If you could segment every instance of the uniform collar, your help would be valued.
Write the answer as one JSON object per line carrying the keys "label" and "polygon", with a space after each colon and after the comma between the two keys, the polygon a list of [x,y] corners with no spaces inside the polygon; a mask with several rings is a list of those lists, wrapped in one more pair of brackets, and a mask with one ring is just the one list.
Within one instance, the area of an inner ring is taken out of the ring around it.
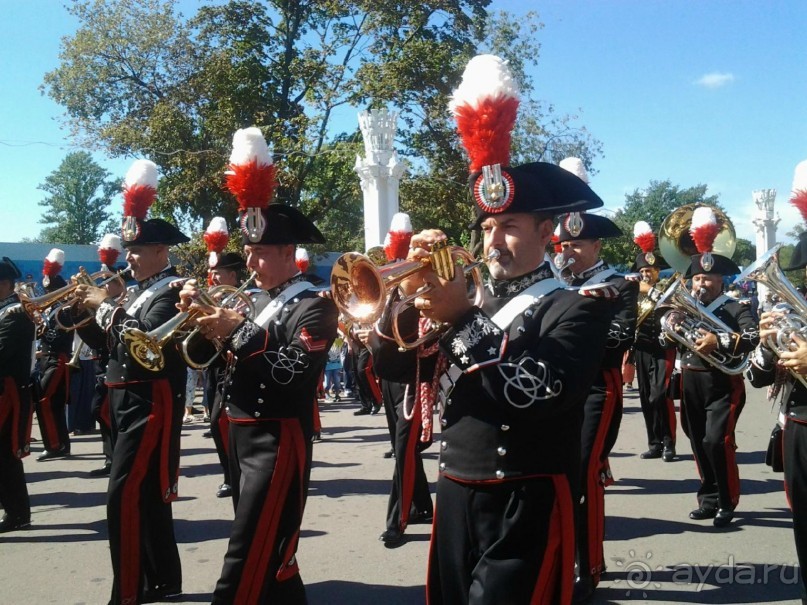
{"label": "uniform collar", "polygon": [[575,273],[573,275],[573,280],[579,280],[581,279],[586,280],[596,274],[608,269],[609,267],[608,263],[600,259],[596,264],[579,274]]}
{"label": "uniform collar", "polygon": [[489,290],[496,298],[507,298],[518,294],[533,284],[546,279],[551,278],[553,274],[547,262],[544,262],[530,273],[508,280],[489,280],[488,285]]}
{"label": "uniform collar", "polygon": [[175,268],[170,264],[162,270],[156,274],[149,277],[144,280],[138,282],[138,286],[140,290],[144,290],[148,288],[162,279],[168,276],[174,276],[177,274]]}
{"label": "uniform collar", "polygon": [[12,292],[10,295],[0,300],[0,309],[12,304],[19,302],[19,298],[16,292]]}
{"label": "uniform collar", "polygon": [[279,295],[287,288],[292,285],[299,282],[306,280],[306,275],[300,272],[289,279],[278,286],[277,286],[266,291],[272,299],[276,298]]}

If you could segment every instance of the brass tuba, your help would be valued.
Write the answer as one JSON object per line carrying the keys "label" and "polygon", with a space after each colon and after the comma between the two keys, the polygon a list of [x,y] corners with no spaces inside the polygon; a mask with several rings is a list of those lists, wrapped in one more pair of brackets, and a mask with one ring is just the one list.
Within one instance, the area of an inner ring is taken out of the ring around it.
{"label": "brass tuba", "polygon": [[[777,332],[776,337],[768,337],[767,346],[778,356],[785,352],[794,350],[797,346],[793,339],[794,334],[807,339],[807,302],[786,277],[779,265],[778,260],[779,254],[782,244],[776,245],[750,265],[733,282],[737,284],[747,281],[754,281],[764,285],[781,301],[772,307],[771,311],[781,314],[774,322]],[[798,373],[791,370],[792,375],[807,388],[807,378]]]}
{"label": "brass tuba", "polygon": [[[663,221],[659,230],[659,249],[662,256],[673,269],[683,275],[689,267],[692,255],[698,254],[697,250],[689,232],[692,220],[692,216],[696,208],[708,205],[697,203],[682,206],[670,213]],[[719,223],[721,228],[713,244],[713,252],[731,259],[736,247],[736,235],[733,225],[727,215],[720,208],[712,207]]]}
{"label": "brass tuba", "polygon": [[[210,341],[215,350],[210,357],[200,360],[194,359],[191,350],[195,341],[201,337],[198,327],[189,328],[195,319],[206,314],[200,308],[191,308],[178,314],[160,326],[148,332],[134,328],[123,330],[122,338],[132,358],[147,370],[156,372],[165,368],[164,346],[175,340],[181,340],[180,353],[187,365],[194,369],[205,369],[220,355],[224,348],[224,343],[217,340]],[[249,296],[245,292],[258,274],[254,273],[237,289],[231,286],[215,286],[204,292],[200,292],[198,301],[211,307],[238,308],[243,309],[247,317],[253,317],[255,312],[254,304]],[[216,300],[216,296],[223,296],[220,300]]]}
{"label": "brass tuba", "polygon": [[[464,273],[473,279],[475,290],[475,304],[480,304],[483,291],[482,275],[479,267],[484,261],[476,261],[468,251],[458,246],[450,246],[444,242],[438,242],[433,245],[430,256],[422,260],[403,261],[378,267],[365,255],[353,252],[343,254],[334,264],[331,275],[331,290],[332,298],[341,314],[354,322],[362,324],[372,324],[382,315],[390,291],[404,280],[431,267],[445,279],[453,278],[455,265],[461,262]],[[398,317],[402,311],[428,290],[421,288],[418,292],[399,301],[392,311],[392,327],[394,338],[401,349],[414,349],[435,335],[430,333],[413,342],[404,341],[398,328]]]}

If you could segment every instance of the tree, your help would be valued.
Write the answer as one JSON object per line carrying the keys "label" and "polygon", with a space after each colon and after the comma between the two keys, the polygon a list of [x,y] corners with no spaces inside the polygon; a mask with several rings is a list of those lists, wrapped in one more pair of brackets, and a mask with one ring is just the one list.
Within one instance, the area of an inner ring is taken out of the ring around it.
{"label": "tree", "polygon": [[53,225],[43,229],[38,237],[39,241],[68,244],[90,244],[98,241],[102,234],[102,229],[110,217],[106,209],[120,188],[119,183],[111,180],[109,172],[94,162],[90,154],[86,152],[74,152],[67,155],[61,163],[58,169],[51,173],[38,188],[46,192],[48,196],[38,204],[45,209],[39,222],[46,225]]}
{"label": "tree", "polygon": [[223,5],[205,5],[189,20],[176,12],[174,0],[76,0],[67,10],[80,21],[76,34],[63,40],[59,66],[45,76],[43,91],[65,108],[67,121],[76,138],[96,143],[113,156],[146,155],[160,166],[163,175],[156,211],[200,227],[214,215],[235,216],[235,202],[222,191],[222,178],[233,132],[240,127],[258,125],[273,145],[280,170],[277,199],[304,209],[321,220],[328,239],[348,245],[351,235],[361,232],[361,203],[355,175],[334,163],[347,141],[360,142],[355,127],[345,130],[334,123],[335,111],[348,106],[389,107],[400,112],[400,147],[413,165],[408,184],[402,185],[402,205],[412,204],[403,193],[429,191],[427,219],[437,218],[459,233],[471,208],[466,196],[467,163],[460,149],[446,105],[468,59],[481,50],[493,50],[508,58],[525,93],[513,157],[553,161],[573,149],[590,164],[600,149],[582,128],[575,128],[575,117],[557,116],[552,106],[531,97],[532,84],[524,72],[538,60],[538,45],[533,36],[540,27],[534,14],[522,19],[486,12],[490,0],[405,0],[395,3],[369,3],[351,0],[298,2],[233,0]]}

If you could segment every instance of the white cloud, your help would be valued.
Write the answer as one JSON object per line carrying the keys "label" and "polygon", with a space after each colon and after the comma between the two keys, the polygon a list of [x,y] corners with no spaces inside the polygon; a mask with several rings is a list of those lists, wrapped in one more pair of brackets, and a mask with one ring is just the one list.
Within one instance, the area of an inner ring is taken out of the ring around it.
{"label": "white cloud", "polygon": [[705,74],[695,81],[695,84],[706,88],[713,89],[720,88],[729,84],[735,80],[735,76],[730,73],[713,72]]}

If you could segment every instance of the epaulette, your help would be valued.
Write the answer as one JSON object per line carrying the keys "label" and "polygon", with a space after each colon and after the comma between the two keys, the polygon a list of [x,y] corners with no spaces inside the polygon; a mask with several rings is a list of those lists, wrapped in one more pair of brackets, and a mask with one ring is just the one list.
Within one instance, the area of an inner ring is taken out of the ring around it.
{"label": "epaulette", "polygon": [[613,300],[617,299],[619,295],[619,291],[616,285],[604,282],[603,282],[587,286],[583,286],[578,289],[578,293],[583,296],[596,299]]}

